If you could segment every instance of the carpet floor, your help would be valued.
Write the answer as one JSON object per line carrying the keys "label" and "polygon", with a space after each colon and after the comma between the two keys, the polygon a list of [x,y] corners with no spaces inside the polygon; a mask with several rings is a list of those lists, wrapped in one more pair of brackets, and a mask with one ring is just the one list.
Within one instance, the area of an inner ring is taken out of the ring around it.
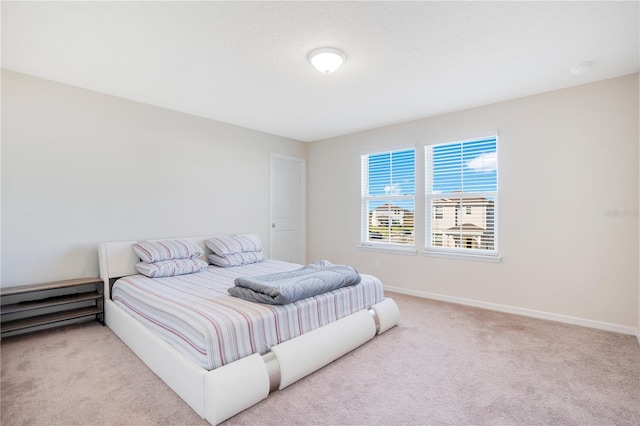
{"label": "carpet floor", "polygon": [[[554,425],[640,425],[640,347],[635,337],[631,336],[397,294],[390,294],[400,307],[401,320],[398,326],[309,376],[226,421],[225,425]],[[0,345],[1,367],[1,425],[206,425],[206,421],[197,415],[158,378],[106,327],[91,322],[1,339]]]}

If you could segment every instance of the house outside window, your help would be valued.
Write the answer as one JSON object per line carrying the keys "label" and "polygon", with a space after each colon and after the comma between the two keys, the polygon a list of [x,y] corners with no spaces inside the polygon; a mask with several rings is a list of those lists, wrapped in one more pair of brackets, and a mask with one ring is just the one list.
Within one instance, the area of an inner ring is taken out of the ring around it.
{"label": "house outside window", "polygon": [[364,155],[361,157],[362,179],[362,244],[366,246],[385,245],[391,247],[415,247],[415,148]]}
{"label": "house outside window", "polygon": [[430,251],[497,256],[497,203],[498,197],[497,174],[497,137],[487,138],[435,145],[425,147],[425,208],[433,213],[426,216],[426,227],[425,250]]}
{"label": "house outside window", "polygon": [[443,219],[444,217],[444,210],[443,206],[435,206],[434,209],[434,219]]}

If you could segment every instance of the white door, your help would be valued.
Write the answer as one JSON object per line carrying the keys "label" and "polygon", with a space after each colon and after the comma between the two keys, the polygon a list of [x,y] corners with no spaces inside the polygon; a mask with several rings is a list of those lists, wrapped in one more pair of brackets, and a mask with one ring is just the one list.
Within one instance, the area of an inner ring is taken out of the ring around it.
{"label": "white door", "polygon": [[272,154],[271,158],[270,185],[270,258],[274,259],[303,264],[305,260],[306,241],[305,237],[306,227],[305,219],[306,215],[306,160],[298,158]]}

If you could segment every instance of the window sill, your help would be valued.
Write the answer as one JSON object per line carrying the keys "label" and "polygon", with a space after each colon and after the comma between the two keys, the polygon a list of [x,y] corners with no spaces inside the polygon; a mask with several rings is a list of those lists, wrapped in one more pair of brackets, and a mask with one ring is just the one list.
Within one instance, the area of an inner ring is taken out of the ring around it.
{"label": "window sill", "polygon": [[430,251],[423,251],[422,255],[426,257],[445,258],[449,259],[477,261],[493,263],[501,263],[501,257],[497,255],[494,256],[477,254],[454,253],[450,252]]}
{"label": "window sill", "polygon": [[398,247],[390,245],[367,245],[361,244],[359,247],[360,250],[378,252],[406,255],[415,256],[417,252],[414,246],[408,247]]}

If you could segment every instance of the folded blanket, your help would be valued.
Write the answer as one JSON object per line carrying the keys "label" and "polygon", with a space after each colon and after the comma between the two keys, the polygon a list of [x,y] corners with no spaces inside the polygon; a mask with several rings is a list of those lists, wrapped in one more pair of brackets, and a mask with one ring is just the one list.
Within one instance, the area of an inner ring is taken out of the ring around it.
{"label": "folded blanket", "polygon": [[235,278],[235,286],[227,290],[231,295],[240,298],[251,301],[270,304],[285,304],[350,285],[358,284],[361,278],[358,272],[352,267],[341,265],[336,265],[324,260],[306,265],[299,269],[291,271],[250,277]]}

